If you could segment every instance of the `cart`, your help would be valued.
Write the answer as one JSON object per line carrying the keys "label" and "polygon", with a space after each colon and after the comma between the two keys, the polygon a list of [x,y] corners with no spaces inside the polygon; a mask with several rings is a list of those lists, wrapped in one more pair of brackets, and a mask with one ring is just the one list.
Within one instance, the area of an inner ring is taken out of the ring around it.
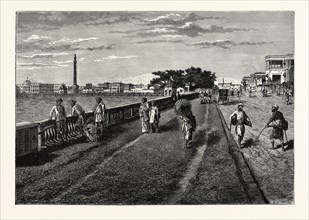
{"label": "cart", "polygon": [[218,103],[219,105],[221,100],[221,103],[225,103],[229,101],[229,90],[227,89],[219,89]]}

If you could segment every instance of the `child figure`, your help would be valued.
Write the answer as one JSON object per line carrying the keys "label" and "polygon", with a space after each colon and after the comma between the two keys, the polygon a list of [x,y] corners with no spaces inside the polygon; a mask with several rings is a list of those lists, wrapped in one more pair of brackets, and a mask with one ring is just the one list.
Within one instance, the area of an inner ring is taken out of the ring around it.
{"label": "child figure", "polygon": [[159,122],[160,114],[157,106],[156,105],[155,101],[152,101],[151,103],[151,107],[149,109],[149,118],[150,128],[150,132],[159,132],[159,124],[158,126]]}

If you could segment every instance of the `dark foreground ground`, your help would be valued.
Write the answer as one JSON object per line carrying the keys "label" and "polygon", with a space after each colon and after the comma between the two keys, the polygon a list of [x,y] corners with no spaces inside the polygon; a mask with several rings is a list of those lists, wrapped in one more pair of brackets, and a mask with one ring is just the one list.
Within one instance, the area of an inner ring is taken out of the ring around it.
{"label": "dark foreground ground", "polygon": [[172,109],[161,112],[160,133],[141,135],[140,121],[136,120],[108,130],[100,142],[96,143],[78,143],[55,150],[51,149],[48,157],[40,159],[39,164],[35,161],[31,164],[25,164],[16,168],[16,204],[141,204],[259,204],[269,202],[261,188],[250,171],[224,121],[223,116],[215,104],[201,105],[198,99],[191,101],[197,122],[197,128],[194,134],[194,140],[190,149],[185,149],[181,134],[181,125],[179,120],[175,115]]}

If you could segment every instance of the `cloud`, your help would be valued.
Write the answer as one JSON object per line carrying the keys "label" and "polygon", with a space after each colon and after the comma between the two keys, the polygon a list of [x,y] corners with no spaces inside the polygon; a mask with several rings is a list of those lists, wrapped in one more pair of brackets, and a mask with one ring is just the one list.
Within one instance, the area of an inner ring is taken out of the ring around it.
{"label": "cloud", "polygon": [[38,41],[45,39],[51,39],[51,37],[49,36],[45,36],[35,35],[31,35],[30,37],[23,41],[27,42],[31,42]]}
{"label": "cloud", "polygon": [[183,43],[183,41],[181,40],[145,40],[143,41],[138,41],[131,43],[134,44],[140,44],[155,43]]}
{"label": "cloud", "polygon": [[63,27],[71,25],[73,26],[80,25],[87,25],[85,26],[94,25],[94,26],[101,25],[109,25],[113,24],[130,22],[130,18],[134,18],[132,16],[140,15],[140,12],[104,12],[100,11],[96,12],[78,12],[74,11],[68,12],[50,12],[47,11],[43,12],[17,12],[17,32],[28,32],[36,30],[42,30],[47,31],[54,30],[58,30]]}
{"label": "cloud", "polygon": [[70,65],[61,65],[55,64],[43,63],[37,62],[39,63],[17,63],[16,66],[17,69],[34,69],[48,67],[67,67]]}
{"label": "cloud", "polygon": [[68,55],[68,53],[61,52],[63,53],[49,53],[39,54],[27,55],[21,56],[23,55],[18,55],[19,58],[27,59],[40,58],[54,58],[60,56]]}
{"label": "cloud", "polygon": [[128,34],[127,37],[153,37],[165,35],[174,35],[181,36],[196,37],[202,34],[211,33],[225,33],[243,31],[250,31],[254,29],[240,28],[225,28],[221,26],[219,26],[213,25],[208,28],[204,28],[198,25],[191,22],[186,22],[186,23],[180,26],[174,27],[163,27],[149,28],[136,30],[120,31],[115,31],[110,33],[119,33]]}
{"label": "cloud", "polygon": [[51,45],[60,44],[78,44],[83,42],[87,42],[92,40],[96,40],[99,39],[95,37],[85,38],[72,39],[65,37],[63,37],[63,38],[57,41],[52,42],[48,43]]}
{"label": "cloud", "polygon": [[246,41],[242,42],[237,42],[230,40],[218,40],[214,41],[206,41],[191,43],[187,43],[184,45],[193,46],[199,46],[202,48],[206,48],[219,47],[225,49],[229,49],[236,46],[255,46],[268,44],[272,44],[274,42],[250,42]]}
{"label": "cloud", "polygon": [[142,23],[148,26],[157,25],[171,25],[176,26],[183,25],[188,22],[210,19],[226,19],[223,17],[213,17],[215,16],[204,17],[200,16],[195,13],[190,13],[184,16],[183,16],[179,14],[172,13],[168,13],[168,14],[163,15],[153,18],[149,18],[139,19]]}
{"label": "cloud", "polygon": [[97,60],[94,60],[94,62],[102,62],[110,60],[121,59],[129,59],[139,57],[135,55],[123,56],[125,57],[123,57],[112,55],[111,56],[105,57],[101,59]]}
{"label": "cloud", "polygon": [[27,32],[35,30],[57,30],[64,26],[69,25],[76,25],[81,24],[87,22],[94,21],[101,17],[106,13],[103,12],[50,12],[44,11],[46,12],[17,12],[17,32]]}
{"label": "cloud", "polygon": [[90,26],[108,25],[123,23],[131,23],[131,22],[129,18],[130,17],[125,16],[121,16],[121,17],[116,18],[112,20],[108,20],[102,19],[95,21],[86,22],[85,25]]}
{"label": "cloud", "polygon": [[[52,63],[59,64],[64,64],[68,63],[72,64],[73,62],[73,60],[67,60],[65,61],[52,61]],[[77,59],[78,62],[83,62],[87,59],[84,57]]]}
{"label": "cloud", "polygon": [[59,40],[54,41],[50,41],[50,38],[44,37],[37,36],[33,37],[30,37],[31,40],[25,40],[19,43],[17,43],[16,48],[16,52],[20,53],[24,53],[38,50],[41,51],[47,52],[58,51],[67,51],[88,50],[92,51],[95,50],[102,50],[106,49],[109,50],[114,48],[114,44],[104,45],[100,45],[92,47],[90,46],[83,46],[83,43],[94,41],[98,39],[97,37],[81,38],[76,38],[72,39],[67,37],[64,37]]}

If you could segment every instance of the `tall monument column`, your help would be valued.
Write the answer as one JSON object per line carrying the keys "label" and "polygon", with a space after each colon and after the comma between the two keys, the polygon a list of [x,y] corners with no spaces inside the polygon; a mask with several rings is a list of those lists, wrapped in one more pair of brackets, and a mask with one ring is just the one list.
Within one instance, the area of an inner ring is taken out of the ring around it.
{"label": "tall monument column", "polygon": [[73,94],[78,94],[79,90],[79,86],[77,84],[77,59],[76,54],[74,54],[73,67],[73,83],[72,90]]}

